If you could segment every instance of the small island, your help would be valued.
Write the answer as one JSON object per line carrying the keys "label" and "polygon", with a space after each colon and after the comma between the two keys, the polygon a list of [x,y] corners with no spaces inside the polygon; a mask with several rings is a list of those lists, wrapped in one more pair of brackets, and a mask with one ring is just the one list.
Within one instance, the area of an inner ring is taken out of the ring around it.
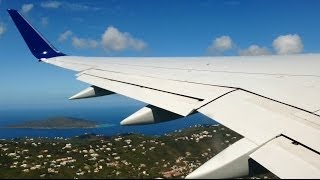
{"label": "small island", "polygon": [[62,129],[81,128],[95,128],[100,125],[95,124],[97,123],[96,122],[82,119],[70,117],[55,117],[51,118],[43,120],[36,120],[26,121],[19,124],[8,125],[6,128],[21,128],[40,129]]}

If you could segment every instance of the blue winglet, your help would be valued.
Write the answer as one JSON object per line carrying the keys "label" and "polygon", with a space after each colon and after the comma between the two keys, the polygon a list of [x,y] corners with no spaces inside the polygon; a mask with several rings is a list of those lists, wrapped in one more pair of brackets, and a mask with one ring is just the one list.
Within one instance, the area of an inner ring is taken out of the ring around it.
{"label": "blue winglet", "polygon": [[8,12],[15,24],[19,31],[29,48],[33,55],[40,60],[43,59],[55,57],[59,56],[63,56],[67,55],[59,51],[52,45],[24,18],[17,10],[9,9],[8,8]]}

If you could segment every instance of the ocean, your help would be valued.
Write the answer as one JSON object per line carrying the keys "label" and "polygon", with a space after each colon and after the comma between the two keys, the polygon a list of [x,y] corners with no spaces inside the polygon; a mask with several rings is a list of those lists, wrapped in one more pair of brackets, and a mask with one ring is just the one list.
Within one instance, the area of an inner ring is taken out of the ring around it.
{"label": "ocean", "polygon": [[[0,133],[0,139],[22,138],[26,137],[31,138],[42,137],[46,137],[50,138],[57,137],[67,138],[82,135],[86,133],[92,133],[109,136],[128,133],[138,133],[148,135],[161,135],[173,132],[176,130],[182,129],[200,124],[216,124],[216,122],[198,113],[185,118],[180,119],[163,123],[147,125],[133,126],[120,126],[120,121],[122,120],[142,107],[110,108],[100,108],[58,109],[59,108],[51,109],[22,109],[0,110]],[[1,128],[2,127],[12,124],[16,124],[30,120],[43,120],[52,117],[56,117],[58,116],[62,116],[78,118],[95,121],[99,124],[105,125],[98,128],[77,129],[79,128],[71,129],[26,129],[16,128]]]}

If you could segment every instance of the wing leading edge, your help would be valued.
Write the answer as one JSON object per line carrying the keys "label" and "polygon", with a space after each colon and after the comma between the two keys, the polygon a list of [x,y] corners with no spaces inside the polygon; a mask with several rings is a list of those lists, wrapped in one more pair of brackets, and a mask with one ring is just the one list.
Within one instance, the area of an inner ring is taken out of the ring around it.
{"label": "wing leading edge", "polygon": [[244,136],[245,137],[229,147],[190,174],[187,178],[229,178],[247,175],[249,170],[248,159],[253,159],[281,178],[320,178],[319,154],[320,150],[320,93],[320,73],[317,69],[320,65],[320,55],[271,56],[257,57],[227,57],[211,58],[207,57],[191,58],[102,58],[67,56],[56,49],[15,10],[9,9],[9,13],[33,55],[41,61],[78,72],[77,79],[93,86],[75,95],[69,99],[77,99],[95,97],[117,93],[148,103],[148,105],[121,122],[122,125],[143,124],[163,122],[186,116],[199,112],[217,121]]}

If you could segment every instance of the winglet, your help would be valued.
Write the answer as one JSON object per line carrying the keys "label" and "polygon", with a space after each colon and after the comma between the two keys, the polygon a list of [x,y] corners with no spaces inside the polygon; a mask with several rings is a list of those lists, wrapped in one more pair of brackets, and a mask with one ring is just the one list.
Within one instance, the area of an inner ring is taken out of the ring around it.
{"label": "winglet", "polygon": [[8,12],[15,24],[26,43],[33,55],[40,60],[53,57],[61,56],[65,56],[67,54],[62,53],[59,51],[44,38],[24,17],[16,10],[12,9],[7,9]]}

